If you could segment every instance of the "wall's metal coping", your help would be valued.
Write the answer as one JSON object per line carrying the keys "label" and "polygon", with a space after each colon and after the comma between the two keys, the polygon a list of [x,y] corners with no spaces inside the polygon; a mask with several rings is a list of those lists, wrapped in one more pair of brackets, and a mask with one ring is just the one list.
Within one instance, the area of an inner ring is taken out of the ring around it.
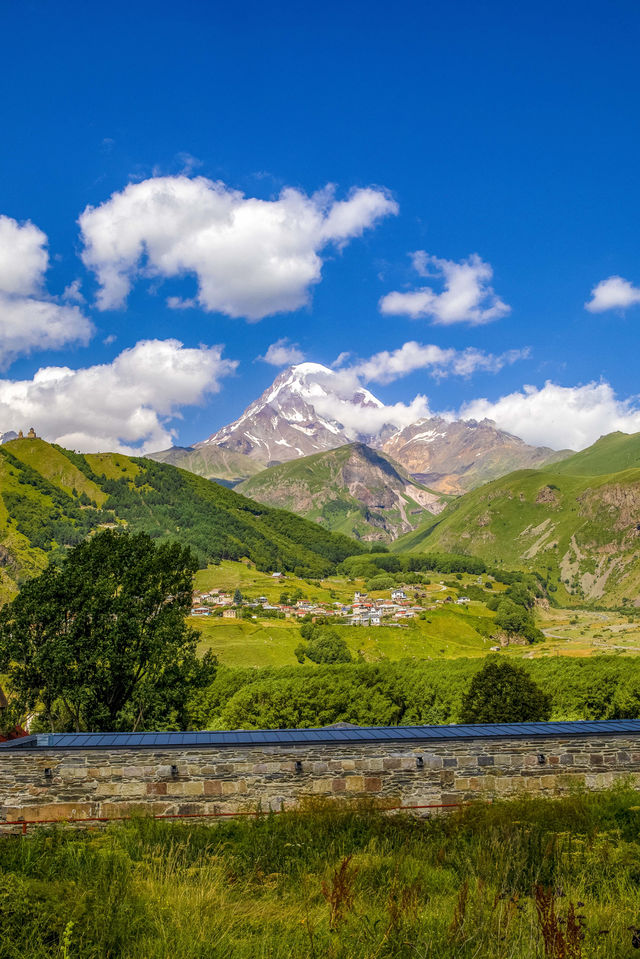
{"label": "wall's metal coping", "polygon": [[627,735],[640,735],[640,720],[621,720],[617,721],[586,721],[507,724],[379,727],[335,726],[310,729],[255,730],[184,732],[100,733],[59,733],[31,735],[0,744],[0,750],[20,751],[109,749],[107,750],[241,747],[348,744],[381,742],[416,743],[488,739],[519,740],[531,738],[558,737],[564,738]]}

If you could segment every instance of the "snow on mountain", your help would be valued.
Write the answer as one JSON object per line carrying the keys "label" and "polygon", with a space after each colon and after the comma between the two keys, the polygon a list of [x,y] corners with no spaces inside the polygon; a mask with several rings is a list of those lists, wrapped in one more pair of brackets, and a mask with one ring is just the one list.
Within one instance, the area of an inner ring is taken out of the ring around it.
{"label": "snow on mountain", "polygon": [[446,420],[441,417],[422,419],[397,431],[383,442],[382,449],[396,460],[411,474],[430,487],[445,493],[459,494],[474,488],[483,483],[519,469],[534,468],[565,458],[571,451],[557,451],[544,447],[532,447],[519,438],[501,429],[492,420]]}
{"label": "snow on mountain", "polygon": [[288,461],[317,452],[336,448],[352,441],[371,442],[373,438],[390,435],[394,430],[393,415],[371,392],[337,372],[320,364],[305,362],[284,370],[261,396],[249,406],[237,420],[218,431],[197,446],[212,444],[243,453],[266,464]]}
{"label": "snow on mountain", "polygon": [[565,457],[567,453],[529,446],[522,440],[500,429],[493,421],[450,420],[437,416],[424,418],[426,403],[420,398],[422,404],[386,406],[346,370],[333,370],[318,363],[304,362],[284,370],[261,396],[251,404],[236,421],[219,430],[197,447],[216,446],[251,457],[254,461],[267,466],[334,449],[354,442],[381,449],[427,486],[440,492],[458,494],[516,469],[535,467]]}

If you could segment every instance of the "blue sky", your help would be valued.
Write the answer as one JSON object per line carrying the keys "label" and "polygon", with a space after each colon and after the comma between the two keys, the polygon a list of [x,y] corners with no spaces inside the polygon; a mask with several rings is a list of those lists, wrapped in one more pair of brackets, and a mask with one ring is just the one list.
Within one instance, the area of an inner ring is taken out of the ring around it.
{"label": "blue sky", "polygon": [[532,442],[582,446],[611,429],[640,430],[637,371],[640,289],[638,156],[640,152],[640,9],[635,2],[444,3],[350,4],[153,2],[97,4],[3,0],[2,143],[0,162],[0,386],[0,431],[26,426],[78,448],[148,449],[171,440],[191,444],[233,420],[281,368],[258,359],[275,343],[328,366],[345,352],[340,367],[390,405],[425,397],[421,409],[490,417]]}

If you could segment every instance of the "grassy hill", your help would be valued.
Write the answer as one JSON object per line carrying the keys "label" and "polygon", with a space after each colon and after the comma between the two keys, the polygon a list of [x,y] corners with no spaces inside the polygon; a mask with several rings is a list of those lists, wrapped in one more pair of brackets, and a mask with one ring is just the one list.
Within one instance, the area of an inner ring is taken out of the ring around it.
{"label": "grassy hill", "polygon": [[640,433],[630,434],[615,432],[601,437],[596,443],[584,450],[567,458],[553,467],[553,471],[557,473],[579,475],[603,475],[630,469],[640,469]]}
{"label": "grassy hill", "polygon": [[447,498],[412,480],[405,470],[387,456],[360,443],[353,443],[328,451],[315,454],[268,468],[240,485],[239,490],[261,502],[287,509],[314,521],[329,529],[364,540],[390,542],[399,535],[416,527],[431,512],[440,512]]}
{"label": "grassy hill", "polygon": [[[495,565],[538,571],[547,579],[560,604],[581,604],[588,602],[614,606],[637,602],[640,595],[640,468],[599,475],[579,475],[577,471],[605,461],[600,442],[571,460],[579,460],[572,473],[564,462],[546,470],[523,470],[494,481],[461,497],[429,525],[398,540],[392,549],[414,552],[463,550]],[[611,444],[624,460],[628,453],[621,449],[625,444],[614,439]]]}
{"label": "grassy hill", "polygon": [[176,466],[196,474],[232,487],[264,470],[264,465],[253,458],[237,452],[213,445],[198,447],[174,447],[147,455],[149,459]]}
{"label": "grassy hill", "polygon": [[37,439],[20,439],[0,446],[0,602],[13,595],[22,580],[38,573],[54,558],[101,526],[116,524],[147,532],[154,537],[176,539],[191,546],[204,563],[246,557],[262,569],[297,569],[302,575],[317,576],[328,573],[347,556],[363,551],[363,547],[346,537],[333,534],[297,516],[261,505],[192,473],[146,459],[106,453],[82,456]]}

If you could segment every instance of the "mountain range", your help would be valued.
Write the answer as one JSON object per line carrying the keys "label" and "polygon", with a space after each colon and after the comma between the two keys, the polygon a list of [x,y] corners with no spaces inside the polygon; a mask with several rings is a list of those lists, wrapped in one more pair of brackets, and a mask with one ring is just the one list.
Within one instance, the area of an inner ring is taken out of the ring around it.
{"label": "mountain range", "polygon": [[429,515],[441,512],[450,496],[456,496],[521,467],[536,467],[563,459],[572,452],[533,447],[487,420],[447,420],[442,417],[421,418],[417,422],[398,426],[395,412],[351,378],[320,364],[304,362],[284,370],[264,393],[249,405],[239,418],[190,448],[174,448],[149,455],[152,459],[173,464],[237,489],[264,503],[289,509],[327,527],[367,541],[390,541],[420,526]]}
{"label": "mountain range", "polygon": [[[34,438],[15,439],[0,446],[0,603],[14,594],[20,582],[38,573],[52,560],[99,527],[112,526],[145,531],[155,538],[177,539],[193,548],[204,563],[243,558],[264,569],[294,570],[305,577],[327,575],[347,556],[363,552],[367,547],[353,538],[376,540],[401,534],[391,545],[392,551],[431,553],[455,552],[478,556],[492,566],[535,571],[547,584],[548,595],[563,605],[640,606],[640,435],[613,434],[603,437],[591,447],[548,468],[517,470],[453,499],[418,485],[383,453],[356,443],[263,470],[236,491],[169,464],[111,453],[81,455]],[[262,497],[280,489],[280,505],[296,512],[262,504],[244,495],[275,474],[277,482]],[[418,528],[404,534],[405,516],[411,526],[414,510],[420,510]],[[368,480],[363,490],[358,481],[363,474]],[[295,514],[306,512],[314,522]]]}
{"label": "mountain range", "polygon": [[414,423],[399,425],[393,420],[396,414],[369,391],[328,367],[306,362],[287,368],[260,397],[249,405],[240,417],[195,446],[196,450],[220,448],[246,456],[267,467],[340,447],[354,442],[363,443],[388,455],[421,483],[441,492],[457,495],[486,481],[518,468],[541,465],[568,456],[571,452],[529,446],[520,439],[500,429],[491,420],[448,421],[441,417],[423,418]]}

